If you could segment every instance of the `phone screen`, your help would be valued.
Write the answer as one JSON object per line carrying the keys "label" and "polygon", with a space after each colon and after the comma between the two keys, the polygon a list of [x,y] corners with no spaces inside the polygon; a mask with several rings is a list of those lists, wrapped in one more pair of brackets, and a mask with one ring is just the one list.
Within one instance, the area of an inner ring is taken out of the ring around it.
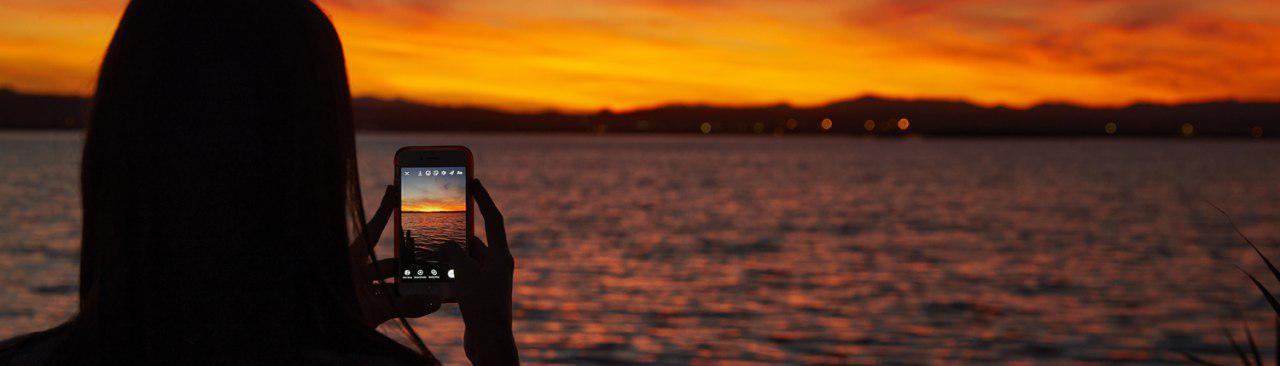
{"label": "phone screen", "polygon": [[466,250],[467,234],[466,167],[400,167],[401,225],[399,232],[401,245],[400,280],[407,282],[447,282],[455,280],[455,272],[444,249],[444,245],[458,245]]}

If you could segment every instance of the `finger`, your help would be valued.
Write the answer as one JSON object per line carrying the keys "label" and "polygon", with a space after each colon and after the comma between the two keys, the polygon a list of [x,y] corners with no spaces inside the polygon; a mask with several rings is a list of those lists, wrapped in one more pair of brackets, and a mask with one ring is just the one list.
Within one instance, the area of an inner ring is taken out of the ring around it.
{"label": "finger", "polygon": [[394,185],[387,185],[384,195],[376,212],[370,219],[365,228],[368,234],[368,239],[371,246],[376,246],[388,221],[392,214],[399,199],[399,192]]}
{"label": "finger", "polygon": [[[394,318],[398,315],[408,318],[416,318],[431,314],[440,309],[440,302],[430,297],[421,295],[415,295],[411,296],[392,296],[393,305],[375,316],[377,322],[380,323]],[[383,293],[392,294],[396,293],[395,284],[388,283],[380,285]]]}
{"label": "finger", "polygon": [[489,255],[503,255],[509,257],[510,253],[505,232],[503,217],[490,195],[478,179],[474,179],[473,183],[475,186],[475,198],[485,222],[485,228],[489,246]]}
{"label": "finger", "polygon": [[488,248],[480,239],[474,236],[470,236],[468,244],[467,251],[472,258],[483,265],[486,255]]}
{"label": "finger", "polygon": [[384,279],[395,278],[398,271],[399,264],[397,258],[389,258],[385,259],[382,259],[372,264],[378,274],[377,278]]}
{"label": "finger", "polygon": [[[395,208],[399,193],[395,186],[387,186],[380,204],[379,208],[366,224],[360,236],[355,238],[351,247],[363,250],[352,250],[351,256],[363,257],[370,255],[367,252],[376,246],[385,227],[389,219]],[[360,240],[364,240],[363,244]]]}
{"label": "finger", "polygon": [[435,300],[424,296],[411,296],[407,297],[398,297],[396,300],[396,308],[400,311],[401,315],[407,318],[417,318],[431,314],[439,310],[441,306],[440,301]]}
{"label": "finger", "polygon": [[445,251],[454,267],[459,271],[459,280],[468,280],[475,277],[473,275],[479,271],[480,263],[466,254],[458,244],[447,244],[443,246]]}

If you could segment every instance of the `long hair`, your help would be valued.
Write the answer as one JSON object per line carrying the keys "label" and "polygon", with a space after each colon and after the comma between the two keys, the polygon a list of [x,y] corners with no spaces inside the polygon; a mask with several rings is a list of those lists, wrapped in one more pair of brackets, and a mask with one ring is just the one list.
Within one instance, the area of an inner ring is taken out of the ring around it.
{"label": "long hair", "polygon": [[307,0],[164,1],[138,0],[129,4],[102,62],[84,147],[81,177],[83,218],[79,312],[71,321],[53,330],[61,341],[53,363],[137,362],[184,363],[291,362],[326,360],[359,354],[408,363],[435,363],[429,355],[418,354],[360,323],[360,309],[352,283],[346,243],[361,232],[364,220],[357,174],[354,133],[344,59],[338,36],[326,16]]}

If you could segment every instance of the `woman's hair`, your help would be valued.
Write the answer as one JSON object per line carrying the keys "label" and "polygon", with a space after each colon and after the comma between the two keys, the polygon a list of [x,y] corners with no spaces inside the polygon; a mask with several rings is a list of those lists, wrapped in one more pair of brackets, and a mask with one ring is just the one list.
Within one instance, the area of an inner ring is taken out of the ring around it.
{"label": "woman's hair", "polygon": [[63,363],[148,361],[174,364],[322,360],[362,355],[393,361],[433,362],[360,323],[360,310],[353,287],[346,243],[361,232],[363,222],[348,85],[340,42],[328,18],[308,0],[165,1],[140,0],[129,3],[102,63],[83,152],[82,179],[83,220],[79,314],[53,331],[61,341],[52,361]]}

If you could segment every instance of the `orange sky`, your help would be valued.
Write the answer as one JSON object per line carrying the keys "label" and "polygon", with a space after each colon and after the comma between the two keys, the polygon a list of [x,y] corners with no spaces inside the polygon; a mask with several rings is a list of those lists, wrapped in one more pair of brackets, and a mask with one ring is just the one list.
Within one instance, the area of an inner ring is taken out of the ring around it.
{"label": "orange sky", "polygon": [[401,192],[401,212],[463,212],[466,208],[466,200],[464,167],[401,167],[403,175],[399,181]]}
{"label": "orange sky", "polygon": [[406,204],[402,206],[402,212],[419,212],[423,213],[446,212],[465,212],[465,206],[460,204],[429,204],[419,203],[417,204]]}
{"label": "orange sky", "polygon": [[[531,0],[509,1],[320,0],[320,4],[332,17],[345,44],[352,89],[356,95],[402,98],[429,103],[486,106],[525,111],[551,108],[571,110],[626,109],[670,103],[756,104],[784,102],[811,105],[869,93],[893,97],[959,98],[989,105],[1025,106],[1046,100],[1096,105],[1118,105],[1140,100],[1167,102],[1212,99],[1280,100],[1280,8],[1271,0],[1176,1],[1063,1],[963,0],[944,2],[913,0],[873,1],[606,0],[591,2]],[[43,0],[5,0],[0,3],[0,85],[30,92],[89,94],[93,75],[125,2],[121,1]]]}

